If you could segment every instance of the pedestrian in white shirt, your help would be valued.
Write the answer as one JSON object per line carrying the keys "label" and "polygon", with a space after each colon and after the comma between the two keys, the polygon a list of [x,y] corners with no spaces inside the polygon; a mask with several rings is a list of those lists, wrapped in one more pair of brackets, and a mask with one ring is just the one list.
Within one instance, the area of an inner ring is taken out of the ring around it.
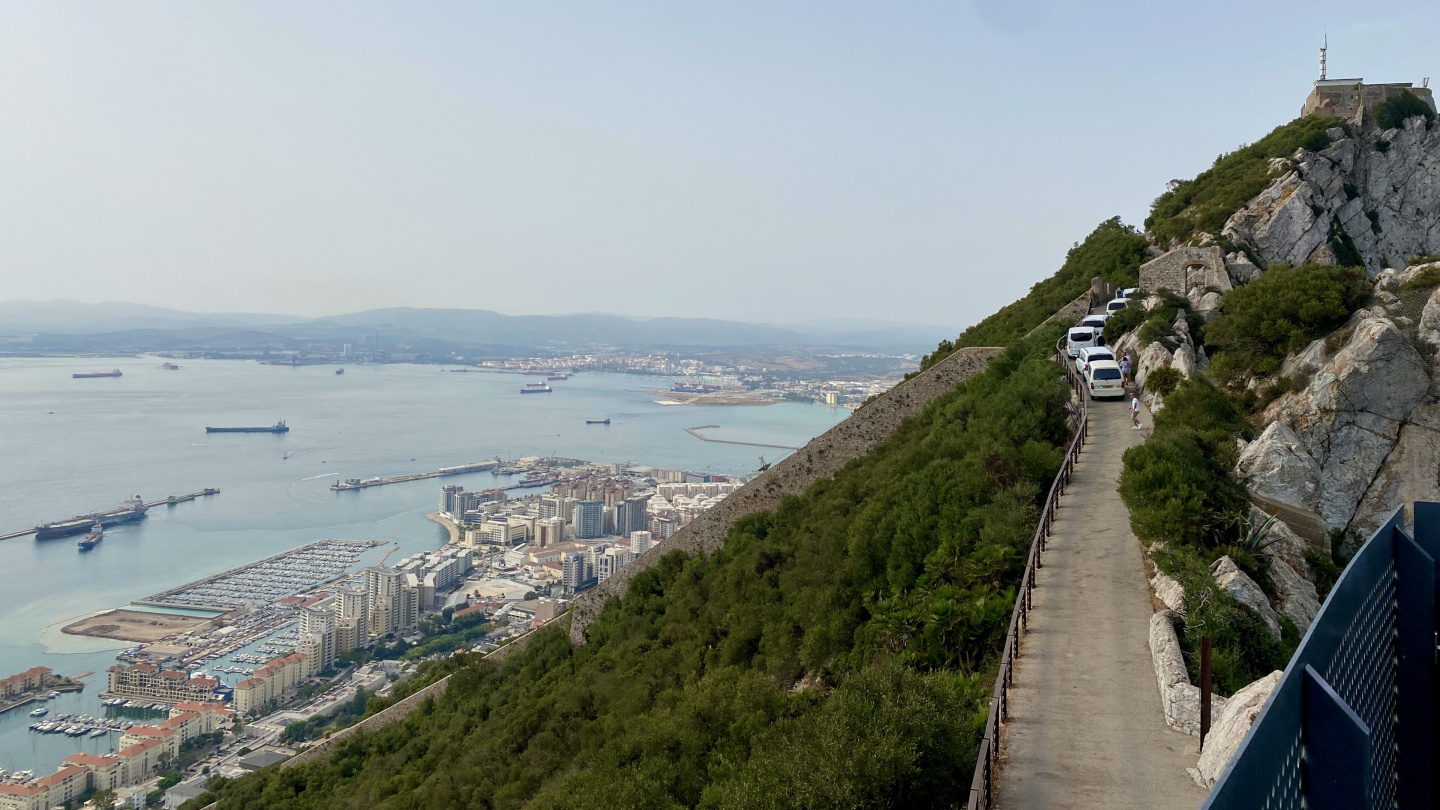
{"label": "pedestrian in white shirt", "polygon": [[1140,404],[1137,396],[1132,396],[1131,408],[1132,412],[1132,429],[1138,430],[1142,428],[1139,420]]}

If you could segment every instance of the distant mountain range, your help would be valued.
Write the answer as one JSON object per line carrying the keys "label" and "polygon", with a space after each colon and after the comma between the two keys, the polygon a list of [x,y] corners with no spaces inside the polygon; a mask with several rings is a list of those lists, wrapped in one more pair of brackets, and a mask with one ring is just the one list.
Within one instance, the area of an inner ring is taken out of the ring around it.
{"label": "distant mountain range", "polygon": [[91,303],[55,300],[0,302],[0,345],[18,337],[42,347],[68,346],[84,350],[120,349],[232,349],[256,346],[292,347],[310,342],[358,341],[379,332],[382,344],[406,343],[417,351],[445,351],[460,347],[527,348],[648,347],[833,346],[839,348],[925,351],[959,331],[953,328],[872,320],[830,320],[791,325],[769,325],[701,318],[639,318],[597,313],[562,315],[512,316],[485,310],[411,308],[387,308],[322,318],[253,313],[196,313],[122,302]]}

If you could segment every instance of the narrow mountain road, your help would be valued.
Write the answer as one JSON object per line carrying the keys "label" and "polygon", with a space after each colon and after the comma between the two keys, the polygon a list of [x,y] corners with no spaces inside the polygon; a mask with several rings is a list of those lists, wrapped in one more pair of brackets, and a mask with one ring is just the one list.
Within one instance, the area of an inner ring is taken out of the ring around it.
{"label": "narrow mountain road", "polygon": [[1028,631],[1022,636],[1010,701],[1009,722],[1003,725],[1001,765],[995,806],[1007,810],[1195,810],[1206,795],[1185,772],[1196,764],[1198,739],[1167,728],[1148,645],[1149,620],[1153,612],[1139,544],[1129,528],[1128,513],[1116,490],[1124,451],[1149,435],[1150,415],[1142,410],[1143,431],[1131,430],[1128,400],[1090,402],[1091,430],[1070,485],[1060,502],[1055,527],[1039,570]]}

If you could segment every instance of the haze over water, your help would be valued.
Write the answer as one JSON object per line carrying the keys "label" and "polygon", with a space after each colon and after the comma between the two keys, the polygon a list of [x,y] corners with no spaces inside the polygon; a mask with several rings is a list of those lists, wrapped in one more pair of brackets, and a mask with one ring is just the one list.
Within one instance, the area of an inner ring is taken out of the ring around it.
{"label": "haze over water", "polygon": [[[113,506],[135,493],[150,501],[219,486],[221,494],[170,507],[154,506],[140,523],[112,527],[96,550],[81,555],[73,537],[39,541],[30,536],[0,542],[0,678],[39,664],[66,675],[93,670],[84,693],[52,701],[52,711],[99,715],[105,670],[128,643],[64,636],[58,628],[77,618],[318,539],[384,540],[399,545],[390,560],[444,544],[447,534],[424,516],[436,509],[441,482],[483,488],[517,481],[481,473],[346,492],[328,490],[337,478],[401,475],[490,458],[547,455],[734,474],[753,472],[761,454],[775,462],[789,451],[701,442],[683,428],[718,423],[706,436],[798,446],[848,416],[850,411],[795,402],[759,407],[661,407],[643,389],[668,387],[670,379],[584,373],[553,385],[553,394],[523,396],[518,389],[540,378],[498,373],[453,373],[429,365],[350,366],[338,377],[333,366],[283,367],[240,361],[180,361],[181,371],[162,370],[160,358],[0,358],[0,534]],[[27,707],[0,715],[0,767],[49,773],[65,756],[78,750],[106,751],[117,735],[93,739],[31,733]],[[267,425],[287,419],[289,434],[206,434],[203,427]],[[70,373],[118,368],[124,377],[71,380]],[[373,564],[391,545],[368,551],[359,565]],[[584,420],[607,418],[611,426],[586,425]]]}

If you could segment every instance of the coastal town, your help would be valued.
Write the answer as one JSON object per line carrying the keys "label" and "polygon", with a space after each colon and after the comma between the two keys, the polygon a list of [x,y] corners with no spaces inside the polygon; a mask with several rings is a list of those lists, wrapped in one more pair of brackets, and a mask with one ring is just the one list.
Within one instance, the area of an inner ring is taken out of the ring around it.
{"label": "coastal town", "polygon": [[76,752],[54,774],[0,773],[0,810],[46,810],[100,789],[139,806],[171,793],[177,801],[196,794],[208,774],[233,775],[292,754],[306,743],[295,729],[355,721],[344,710],[373,696],[384,696],[426,660],[469,651],[486,652],[566,611],[570,599],[594,587],[744,485],[745,478],[553,457],[529,457],[487,467],[496,477],[521,476],[517,484],[478,490],[443,483],[429,519],[446,529],[448,543],[394,562],[356,567],[362,555],[387,543],[331,539],[316,541],[68,623],[63,633],[131,642],[105,674],[102,716],[49,713],[48,704],[61,690],[84,685],[40,667],[0,681],[0,698],[15,704],[33,702],[31,733],[116,739],[105,754]]}

